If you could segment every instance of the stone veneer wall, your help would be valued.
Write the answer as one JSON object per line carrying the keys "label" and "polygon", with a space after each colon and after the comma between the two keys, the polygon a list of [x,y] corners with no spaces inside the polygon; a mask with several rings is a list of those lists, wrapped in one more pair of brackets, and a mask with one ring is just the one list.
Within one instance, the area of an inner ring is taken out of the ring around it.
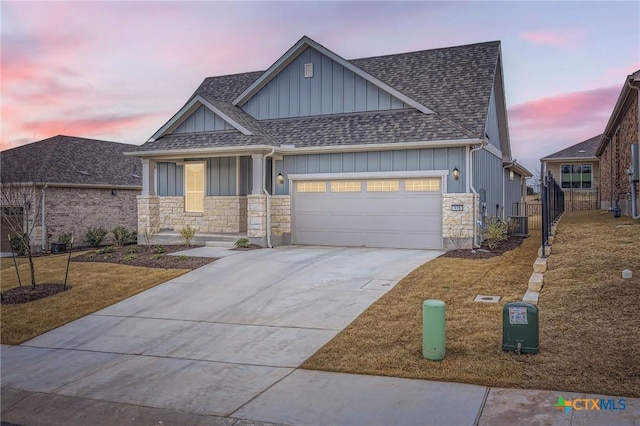
{"label": "stone veneer wall", "polygon": [[[248,238],[252,238],[256,241],[255,239],[264,239],[266,236],[266,195],[255,194],[247,195],[247,234]],[[262,242],[255,242],[260,244]]]}
{"label": "stone veneer wall", "polygon": [[200,232],[219,233],[234,233],[245,232],[247,228],[246,213],[247,199],[243,196],[204,196],[204,213],[184,212],[184,196],[163,196],[158,198],[158,229],[170,229],[178,231],[187,224]]}
{"label": "stone veneer wall", "polygon": [[289,195],[282,196],[271,196],[271,223],[272,235],[276,236],[280,236],[291,233],[291,199]]}
{"label": "stone veneer wall", "polygon": [[[479,219],[479,214],[478,203],[479,199],[477,195],[469,193],[445,193],[442,198],[443,202],[443,245],[445,251],[461,248],[468,249],[472,247],[473,240],[474,222]],[[451,211],[451,205],[463,205],[463,211]]]}

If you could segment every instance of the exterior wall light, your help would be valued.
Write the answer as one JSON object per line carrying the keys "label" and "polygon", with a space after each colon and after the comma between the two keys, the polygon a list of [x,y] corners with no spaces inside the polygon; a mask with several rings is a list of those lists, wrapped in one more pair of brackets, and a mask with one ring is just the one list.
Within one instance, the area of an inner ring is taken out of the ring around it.
{"label": "exterior wall light", "polygon": [[284,182],[284,178],[282,174],[283,173],[278,173],[277,177],[277,181],[279,184],[283,184]]}
{"label": "exterior wall light", "polygon": [[514,171],[512,170],[510,170],[509,175],[510,180],[514,180]]}
{"label": "exterior wall light", "polygon": [[460,173],[457,167],[454,167],[453,172],[453,176],[455,180],[459,180]]}

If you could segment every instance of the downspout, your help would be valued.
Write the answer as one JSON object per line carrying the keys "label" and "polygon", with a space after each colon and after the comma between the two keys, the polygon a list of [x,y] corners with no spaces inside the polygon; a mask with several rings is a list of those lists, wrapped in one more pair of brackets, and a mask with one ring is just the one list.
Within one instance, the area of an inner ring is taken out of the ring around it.
{"label": "downspout", "polygon": [[41,206],[41,234],[42,253],[46,253],[47,245],[46,241],[47,237],[46,220],[45,221],[46,215],[45,191],[49,185],[45,183],[42,189]]}
{"label": "downspout", "polygon": [[513,160],[513,161],[503,167],[502,182],[502,189],[503,195],[502,199],[503,203],[502,204],[503,208],[502,213],[502,220],[505,221],[506,197],[505,191],[506,187],[506,178],[504,172],[507,168],[513,167],[516,163],[516,160]]}
{"label": "downspout", "polygon": [[[469,187],[471,191],[474,195],[474,199],[478,194],[476,190],[473,185],[473,153],[482,149],[487,145],[487,141],[483,139],[479,145],[475,148],[469,149],[469,163],[468,167],[469,179]],[[477,235],[478,220],[477,218],[476,204],[474,200],[473,207],[473,243],[472,248],[479,248],[482,247],[478,244],[476,235]]]}
{"label": "downspout", "polygon": [[[263,175],[263,191],[266,196],[266,230],[267,244],[268,248],[273,248],[271,241],[271,196],[267,190],[266,185],[266,180]],[[266,165],[267,157],[271,157],[275,152],[275,148],[272,148],[270,152],[263,157],[263,173],[265,173],[267,169]],[[273,176],[273,166],[271,173]]]}

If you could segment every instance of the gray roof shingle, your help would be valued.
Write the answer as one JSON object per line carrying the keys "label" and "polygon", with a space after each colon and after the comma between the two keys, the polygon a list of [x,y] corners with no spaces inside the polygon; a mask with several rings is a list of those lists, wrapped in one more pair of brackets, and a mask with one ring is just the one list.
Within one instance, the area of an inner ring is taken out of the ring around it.
{"label": "gray roof shingle", "polygon": [[270,120],[257,120],[231,102],[262,75],[262,71],[206,78],[191,97],[201,96],[254,134],[248,137],[234,131],[222,131],[163,136],[154,141],[146,142],[138,151],[253,145],[277,146],[292,143],[298,146],[352,145],[404,141],[427,141],[483,137],[500,50],[500,42],[495,41],[470,45],[351,60],[354,65],[436,112],[430,115],[411,110],[386,112],[327,115]]}
{"label": "gray roof shingle", "polygon": [[601,134],[554,153],[546,157],[542,158],[542,160],[548,160],[570,158],[574,158],[578,159],[583,158],[592,158],[596,157],[596,152],[600,144],[603,135]]}
{"label": "gray roof shingle", "polygon": [[106,141],[60,135],[0,152],[2,183],[8,183],[30,181],[35,178],[39,182],[70,184],[126,186],[142,186],[142,163],[139,158],[126,156],[122,153],[137,150],[140,146]]}

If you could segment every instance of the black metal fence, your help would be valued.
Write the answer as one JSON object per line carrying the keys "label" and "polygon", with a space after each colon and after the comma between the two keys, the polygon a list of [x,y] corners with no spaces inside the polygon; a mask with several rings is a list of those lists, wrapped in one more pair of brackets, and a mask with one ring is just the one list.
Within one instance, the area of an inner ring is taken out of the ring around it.
{"label": "black metal fence", "polygon": [[542,228],[542,224],[541,203],[537,201],[533,202],[521,203],[513,203],[512,207],[512,211],[511,218],[522,217],[527,218],[528,228],[530,230],[539,230]]}
{"label": "black metal fence", "polygon": [[600,192],[598,188],[590,189],[582,189],[564,188],[565,211],[571,212],[573,211],[594,210],[600,208]]}
{"label": "black metal fence", "polygon": [[545,247],[548,243],[548,238],[551,234],[550,230],[552,225],[565,211],[565,195],[562,189],[555,180],[549,170],[548,172],[544,177],[541,188],[542,231],[542,257],[546,257],[545,252]]}

